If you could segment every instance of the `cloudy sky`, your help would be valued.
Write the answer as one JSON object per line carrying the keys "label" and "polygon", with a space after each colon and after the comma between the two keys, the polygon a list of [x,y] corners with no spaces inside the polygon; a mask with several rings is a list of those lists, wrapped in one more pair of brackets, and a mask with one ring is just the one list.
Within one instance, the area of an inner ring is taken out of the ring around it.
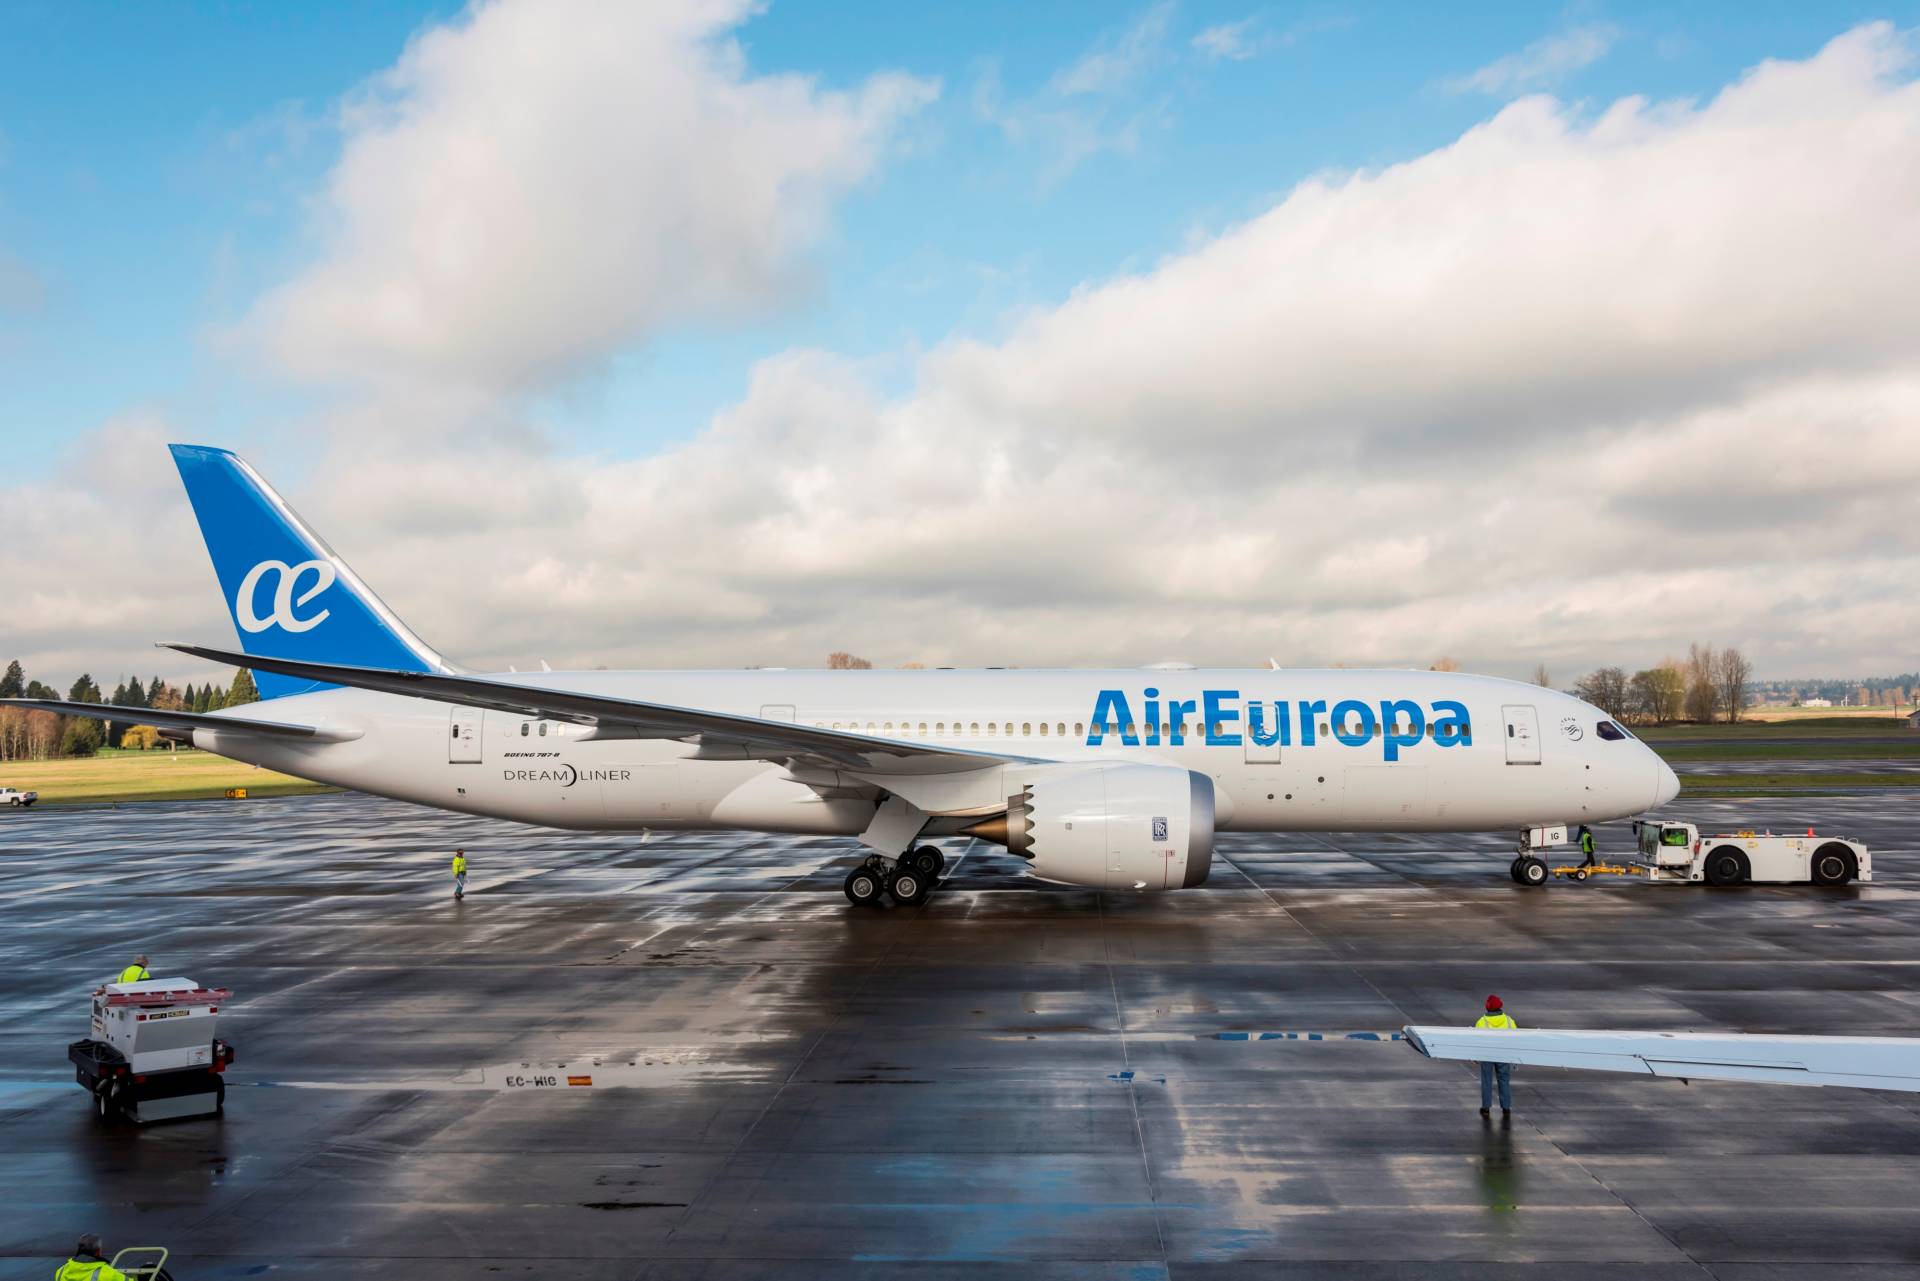
{"label": "cloudy sky", "polygon": [[1078,5],[506,0],[470,6],[9,7],[0,25],[0,653],[62,688],[78,673],[204,675],[147,642],[233,637],[164,442],[223,444],[245,453],[429,642],[471,665],[810,666],[842,647],[887,664],[1426,664],[1443,655],[1499,675],[1649,664],[1697,639],[1745,647],[1762,676],[1878,674],[1920,663],[1920,4],[1511,5],[1458,14],[1385,3]]}

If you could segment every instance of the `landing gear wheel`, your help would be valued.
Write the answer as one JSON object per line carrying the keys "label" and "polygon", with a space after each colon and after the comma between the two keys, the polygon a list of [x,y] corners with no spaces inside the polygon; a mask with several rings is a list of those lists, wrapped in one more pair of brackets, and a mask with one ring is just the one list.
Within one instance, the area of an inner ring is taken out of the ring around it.
{"label": "landing gear wheel", "polygon": [[1520,859],[1518,865],[1518,879],[1522,885],[1535,888],[1543,886],[1548,880],[1551,874],[1545,860],[1532,856],[1527,856]]}
{"label": "landing gear wheel", "polygon": [[1510,865],[1509,871],[1510,877],[1516,884],[1525,884],[1521,872],[1523,856],[1516,856]]}
{"label": "landing gear wheel", "polygon": [[896,869],[886,885],[889,893],[901,906],[916,906],[926,901],[932,884],[916,869],[902,865]]}
{"label": "landing gear wheel", "polygon": [[849,873],[844,885],[844,891],[850,902],[857,906],[878,906],[885,885],[881,875],[869,865],[863,864]]}
{"label": "landing gear wheel", "polygon": [[1721,887],[1738,885],[1746,881],[1750,873],[1750,867],[1746,855],[1735,846],[1728,845],[1714,848],[1708,855],[1705,864],[1705,879],[1711,885]]}
{"label": "landing gear wheel", "polygon": [[1830,886],[1845,885],[1854,875],[1854,860],[1850,849],[1838,843],[1830,843],[1817,850],[1811,862],[1811,879],[1816,884]]}
{"label": "landing gear wheel", "polygon": [[945,864],[944,856],[938,848],[930,845],[921,845],[907,852],[901,859],[902,863],[913,868],[931,883],[936,880],[944,870]]}

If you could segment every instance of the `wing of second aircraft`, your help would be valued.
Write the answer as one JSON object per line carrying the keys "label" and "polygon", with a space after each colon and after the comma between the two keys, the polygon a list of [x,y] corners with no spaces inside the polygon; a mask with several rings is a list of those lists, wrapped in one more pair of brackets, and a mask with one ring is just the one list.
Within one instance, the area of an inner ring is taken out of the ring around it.
{"label": "wing of second aircraft", "polygon": [[1920,1092],[1920,1038],[1821,1036],[1554,1029],[1544,1030],[1499,1030],[1442,1026],[1408,1026],[1403,1030],[1413,1049],[1431,1058],[1606,1071],[1684,1079],[1722,1080],[1814,1086],[1841,1086]]}
{"label": "wing of second aircraft", "polygon": [[937,774],[986,768],[1031,758],[882,738],[732,714],[524,684],[492,677],[369,668],[249,655],[196,645],[174,644],[170,648],[215,662],[267,671],[299,679],[590,726],[607,738],[621,735],[696,741],[706,757],[785,761],[808,760],[869,775]]}

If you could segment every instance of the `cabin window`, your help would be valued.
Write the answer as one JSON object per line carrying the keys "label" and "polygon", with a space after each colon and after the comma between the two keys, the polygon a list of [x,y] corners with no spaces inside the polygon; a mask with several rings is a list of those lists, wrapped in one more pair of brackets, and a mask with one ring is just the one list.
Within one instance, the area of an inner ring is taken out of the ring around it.
{"label": "cabin window", "polygon": [[1049,732],[1049,728],[1047,723],[1041,722],[1039,731],[1041,736],[1047,736]]}
{"label": "cabin window", "polygon": [[1085,737],[1085,730],[1084,723],[1075,722],[1075,737]]}
{"label": "cabin window", "polygon": [[1137,726],[1133,723],[1126,723],[1124,730],[1124,737],[1131,737],[1135,736],[1137,732]]}
{"label": "cabin window", "polygon": [[548,729],[547,722],[542,721],[539,725],[539,732],[540,736],[546,736]]}
{"label": "cabin window", "polygon": [[1031,723],[1022,723],[1022,736],[1032,736],[1032,727]]}
{"label": "cabin window", "polygon": [[[520,726],[520,732],[521,736],[529,736],[530,732],[530,723],[523,721]],[[458,732],[457,727],[454,732],[457,738]]]}
{"label": "cabin window", "polygon": [[1060,736],[1065,736],[1067,731],[1066,723],[1062,722],[1057,724],[1057,731]]}

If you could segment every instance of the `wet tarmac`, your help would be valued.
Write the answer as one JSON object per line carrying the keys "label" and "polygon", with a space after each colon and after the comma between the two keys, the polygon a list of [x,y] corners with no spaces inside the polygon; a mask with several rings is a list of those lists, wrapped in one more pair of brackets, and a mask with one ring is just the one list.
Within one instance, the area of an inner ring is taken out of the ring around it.
{"label": "wet tarmac", "polygon": [[[1644,1277],[1850,1280],[1920,1273],[1920,1097],[1517,1070],[1512,1123],[1482,1121],[1474,1076],[1390,1042],[1258,1040],[1263,1031],[1389,1031],[1409,1022],[1469,1022],[1494,990],[1523,1024],[1920,1035],[1920,795],[1686,802],[1707,826],[1818,827],[1869,841],[1879,879],[1872,887],[1712,889],[1603,881],[1528,892],[1509,882],[1502,838],[1332,835],[1225,836],[1205,887],[1151,898],[1033,887],[1001,851],[952,842],[950,880],[922,909],[853,910],[841,895],[847,843],[726,836],[586,836],[515,827],[346,795],[0,814],[0,1278],[45,1278],[81,1230],[174,1249],[176,1277],[924,1278]],[[65,1043],[85,1034],[86,992],[140,949],[154,968],[237,989],[222,1031],[239,1046],[225,1117],[134,1129],[98,1125],[64,1065]],[[593,1086],[509,1087],[518,1064],[563,1063]],[[457,843],[474,859],[469,897],[452,901],[445,860]],[[1628,852],[1624,825],[1600,830],[1601,854]]]}

